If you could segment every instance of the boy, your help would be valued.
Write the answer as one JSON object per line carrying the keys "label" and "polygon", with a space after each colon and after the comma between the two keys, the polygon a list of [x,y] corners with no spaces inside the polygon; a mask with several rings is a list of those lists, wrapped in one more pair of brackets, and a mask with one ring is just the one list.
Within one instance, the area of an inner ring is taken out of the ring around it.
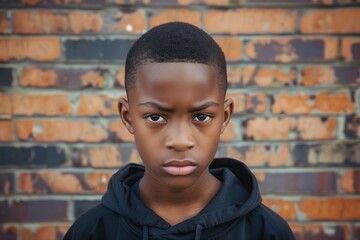
{"label": "boy", "polygon": [[108,188],[99,205],[80,217],[68,231],[64,239],[82,240],[89,239],[277,239],[294,239],[291,230],[285,221],[273,212],[261,204],[261,199],[255,178],[247,167],[239,161],[226,158],[213,160],[221,134],[230,120],[233,110],[233,101],[225,98],[227,83],[226,65],[224,56],[220,48],[209,35],[197,27],[184,23],[168,23],[153,28],[136,41],[128,53],[125,68],[125,80],[127,99],[121,98],[119,102],[119,112],[122,120],[129,132],[133,134],[138,151],[144,165],[130,164],[121,169],[111,178]]}

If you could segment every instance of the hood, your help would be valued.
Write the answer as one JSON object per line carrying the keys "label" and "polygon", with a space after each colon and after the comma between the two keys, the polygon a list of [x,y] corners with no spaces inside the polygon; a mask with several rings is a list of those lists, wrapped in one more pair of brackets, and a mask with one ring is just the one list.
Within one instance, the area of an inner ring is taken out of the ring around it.
{"label": "hood", "polygon": [[[261,204],[261,198],[256,179],[247,166],[240,161],[228,158],[218,158],[213,161],[209,168],[211,173],[223,183],[214,197],[202,211],[197,215],[174,226],[169,224],[144,205],[132,189],[131,186],[143,176],[144,172],[144,166],[136,164],[129,164],[113,175],[109,182],[107,191],[102,199],[103,205],[122,216],[126,219],[127,224],[131,225],[134,231],[138,231],[147,235],[160,235],[165,238],[170,239],[183,239],[178,236],[185,236],[188,234],[200,234],[204,237],[209,234],[213,236],[214,232],[221,231],[222,225],[245,215]],[[211,228],[211,232],[206,230]]]}

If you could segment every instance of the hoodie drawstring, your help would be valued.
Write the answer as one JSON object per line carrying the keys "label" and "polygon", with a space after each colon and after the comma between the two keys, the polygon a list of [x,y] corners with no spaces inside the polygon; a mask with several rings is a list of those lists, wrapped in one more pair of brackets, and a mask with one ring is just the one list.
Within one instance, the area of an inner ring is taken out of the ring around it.
{"label": "hoodie drawstring", "polygon": [[148,226],[144,225],[143,228],[143,240],[148,240]]}
{"label": "hoodie drawstring", "polygon": [[202,225],[198,224],[196,225],[195,240],[200,240],[201,239],[201,235],[203,227]]}

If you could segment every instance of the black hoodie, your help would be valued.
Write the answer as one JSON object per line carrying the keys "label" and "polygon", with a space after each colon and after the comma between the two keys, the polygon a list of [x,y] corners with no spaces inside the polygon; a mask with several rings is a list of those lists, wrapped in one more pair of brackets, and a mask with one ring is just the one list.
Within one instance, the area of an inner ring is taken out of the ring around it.
{"label": "black hoodie", "polygon": [[103,197],[100,204],[78,218],[66,234],[64,240],[107,240],[158,239],[175,239],[179,240],[202,239],[244,239],[248,240],[257,239],[277,239],[290,240],[294,237],[287,223],[275,213],[263,205],[255,177],[245,165],[239,161],[227,158],[214,159],[209,168],[211,173],[222,182],[221,188],[204,209],[194,217],[172,226],[157,215],[150,209],[146,207],[133,190],[132,186],[143,176],[144,167],[136,164],[130,164],[119,170],[110,180],[107,191]]}

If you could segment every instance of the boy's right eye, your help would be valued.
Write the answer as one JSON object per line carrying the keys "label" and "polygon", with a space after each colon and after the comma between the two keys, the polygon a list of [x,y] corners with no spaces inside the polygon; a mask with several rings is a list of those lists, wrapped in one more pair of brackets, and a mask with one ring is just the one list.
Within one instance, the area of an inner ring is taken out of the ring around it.
{"label": "boy's right eye", "polygon": [[160,115],[156,114],[153,114],[146,116],[146,119],[150,121],[151,122],[158,122],[156,123],[160,122],[164,122],[166,120]]}

